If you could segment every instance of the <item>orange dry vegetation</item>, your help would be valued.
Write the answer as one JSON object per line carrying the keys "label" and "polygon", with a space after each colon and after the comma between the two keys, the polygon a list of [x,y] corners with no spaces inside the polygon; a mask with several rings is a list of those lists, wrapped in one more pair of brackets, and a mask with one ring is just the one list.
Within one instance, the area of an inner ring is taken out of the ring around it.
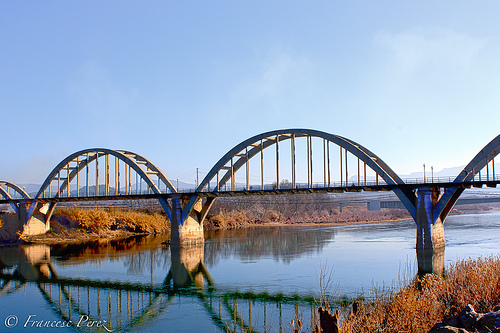
{"label": "orange dry vegetation", "polygon": [[396,293],[389,292],[388,294],[366,302],[355,315],[346,311],[343,316],[343,321],[340,332],[344,333],[359,332],[427,332],[437,323],[443,319],[454,315],[468,304],[472,305],[477,312],[489,312],[500,303],[500,257],[495,257],[463,260],[451,265],[445,277],[440,277],[430,274],[421,279],[417,279]]}
{"label": "orange dry vegetation", "polygon": [[164,233],[170,231],[170,222],[166,217],[158,213],[152,213],[143,211],[131,210],[126,210],[114,208],[110,209],[86,209],[74,208],[58,208],[53,216],[56,220],[58,216],[63,216],[72,221],[78,222],[80,227],[88,232],[97,233],[105,232],[111,230],[123,230],[141,233]]}

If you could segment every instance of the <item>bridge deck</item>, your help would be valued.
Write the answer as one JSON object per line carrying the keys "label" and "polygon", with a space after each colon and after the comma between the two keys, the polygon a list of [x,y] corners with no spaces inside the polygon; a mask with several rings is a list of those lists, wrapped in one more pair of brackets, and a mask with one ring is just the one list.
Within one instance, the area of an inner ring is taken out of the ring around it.
{"label": "bridge deck", "polygon": [[6,199],[0,200],[0,204],[6,204],[23,202],[28,203],[32,202],[47,203],[74,202],[85,201],[112,201],[127,200],[156,199],[160,197],[167,199],[174,197],[183,196],[216,197],[250,196],[255,195],[284,195],[299,194],[322,193],[339,193],[350,192],[373,191],[390,191],[397,188],[405,190],[412,190],[424,187],[431,187],[446,188],[450,187],[467,188],[481,188],[485,186],[493,188],[500,184],[500,180],[488,181],[485,180],[481,181],[475,181],[458,183],[450,182],[434,182],[390,185],[386,184],[372,185],[363,185],[324,187],[298,188],[290,188],[252,189],[248,190],[242,189],[231,191],[205,192],[198,192],[190,191],[173,193],[151,194],[106,195],[94,196],[43,198],[32,198]]}

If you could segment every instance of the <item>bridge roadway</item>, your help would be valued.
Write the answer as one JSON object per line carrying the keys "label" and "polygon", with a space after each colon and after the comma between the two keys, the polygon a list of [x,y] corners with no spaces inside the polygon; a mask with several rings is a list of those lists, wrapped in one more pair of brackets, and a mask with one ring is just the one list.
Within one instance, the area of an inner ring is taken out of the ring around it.
{"label": "bridge roadway", "polygon": [[[400,184],[358,185],[354,184],[350,186],[336,186],[324,187],[318,186],[310,188],[304,187],[275,189],[270,186],[265,189],[237,189],[233,191],[207,192],[186,191],[173,193],[130,194],[118,195],[107,195],[76,197],[60,197],[5,199],[0,199],[0,204],[39,203],[62,203],[70,202],[103,201],[135,200],[148,199],[159,199],[157,198],[171,199],[175,197],[184,196],[190,197],[195,196],[206,198],[246,196],[261,195],[288,195],[299,194],[359,192],[366,191],[370,192],[379,191],[391,191],[398,188],[413,190],[422,187],[451,188],[461,188],[465,189],[486,187],[493,188],[500,184],[500,180],[471,181],[458,184],[453,182],[436,182]],[[401,208],[406,208],[400,204]],[[472,204],[477,201],[471,201]],[[459,201],[465,200],[461,198]]]}

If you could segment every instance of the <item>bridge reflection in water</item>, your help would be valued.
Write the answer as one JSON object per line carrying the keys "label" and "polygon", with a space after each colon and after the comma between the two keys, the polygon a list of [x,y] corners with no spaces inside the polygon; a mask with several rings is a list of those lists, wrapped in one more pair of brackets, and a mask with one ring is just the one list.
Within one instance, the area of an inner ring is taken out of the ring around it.
{"label": "bridge reflection in water", "polygon": [[[49,246],[43,245],[28,245],[18,247],[0,247],[0,297],[18,292],[26,285],[35,285],[60,321],[70,323],[72,327],[86,332],[93,331],[101,332],[112,331],[118,332],[133,331],[156,325],[155,321],[161,320],[161,315],[170,311],[177,312],[176,301],[187,298],[197,300],[209,316],[214,326],[225,332],[279,332],[290,331],[291,319],[300,318],[307,326],[315,324],[316,303],[314,299],[296,296],[261,294],[217,290],[204,262],[204,254],[203,245],[187,249],[171,248],[171,266],[168,274],[162,284],[144,283],[133,283],[61,277],[57,273],[51,262]],[[192,317],[191,323],[196,328],[196,319]]]}

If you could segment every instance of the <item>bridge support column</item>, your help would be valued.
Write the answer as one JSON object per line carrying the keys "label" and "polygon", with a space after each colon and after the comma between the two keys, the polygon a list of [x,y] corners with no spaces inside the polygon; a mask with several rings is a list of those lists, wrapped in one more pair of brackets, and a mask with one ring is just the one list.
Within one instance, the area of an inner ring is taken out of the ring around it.
{"label": "bridge support column", "polygon": [[[204,242],[204,235],[203,224],[198,221],[196,214],[190,214],[185,216],[184,210],[190,199],[188,196],[172,197],[171,230],[171,245],[173,246],[195,244]],[[193,211],[196,212],[201,211],[201,198],[194,204]]]}
{"label": "bridge support column", "polygon": [[435,217],[434,207],[439,199],[440,193],[439,188],[431,187],[418,188],[417,199],[417,203],[416,222],[417,226],[416,243],[416,248],[419,274],[433,273],[438,274],[442,274],[444,270],[444,249],[445,245],[444,232],[444,227],[443,222],[439,216]]}

